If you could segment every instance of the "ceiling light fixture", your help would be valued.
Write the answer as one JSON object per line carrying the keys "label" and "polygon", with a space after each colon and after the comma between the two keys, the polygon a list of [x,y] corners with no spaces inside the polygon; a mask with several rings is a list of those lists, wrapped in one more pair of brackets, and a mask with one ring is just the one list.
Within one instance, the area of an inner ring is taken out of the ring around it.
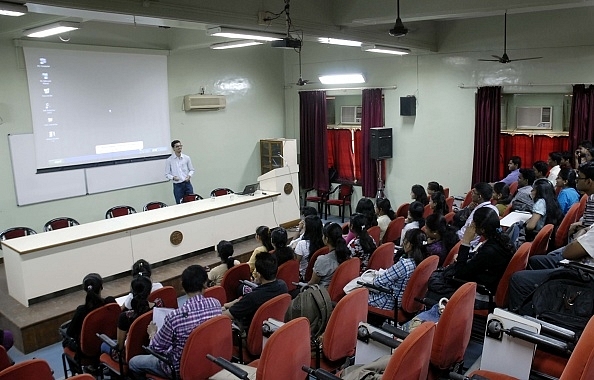
{"label": "ceiling light fixture", "polygon": [[69,31],[76,30],[81,28],[81,24],[77,22],[60,21],[62,22],[57,22],[43,26],[30,29],[24,31],[24,35],[28,37],[37,38],[41,38],[64,33]]}
{"label": "ceiling light fixture", "polygon": [[254,40],[265,41],[274,41],[281,40],[284,36],[284,35],[276,33],[256,31],[237,29],[222,27],[207,28],[207,35],[213,36],[217,36],[229,38]]}
{"label": "ceiling light fixture", "polygon": [[348,84],[361,83],[365,83],[365,79],[361,73],[357,73],[353,74],[330,75],[320,76],[319,75],[319,79],[322,84]]}
{"label": "ceiling light fixture", "polygon": [[263,42],[251,40],[243,40],[239,41],[235,41],[229,42],[217,43],[210,45],[210,49],[219,50],[225,49],[238,48],[263,44]]}
{"label": "ceiling light fixture", "polygon": [[28,11],[27,7],[23,5],[10,3],[0,2],[0,15],[9,16],[15,16],[13,17],[21,16],[25,15]]}
{"label": "ceiling light fixture", "polygon": [[357,41],[340,39],[321,37],[317,39],[319,43],[328,44],[338,45],[343,46],[348,46],[359,47],[363,44],[359,41]]}
{"label": "ceiling light fixture", "polygon": [[406,55],[410,53],[411,52],[409,49],[377,45],[369,44],[363,44],[362,46],[362,50],[367,52],[371,52],[387,54],[398,55]]}

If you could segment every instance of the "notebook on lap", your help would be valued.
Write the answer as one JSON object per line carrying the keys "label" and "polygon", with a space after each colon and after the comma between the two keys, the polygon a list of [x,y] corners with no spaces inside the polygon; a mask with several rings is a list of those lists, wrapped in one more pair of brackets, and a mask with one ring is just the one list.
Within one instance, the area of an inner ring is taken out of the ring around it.
{"label": "notebook on lap", "polygon": [[239,195],[253,195],[258,188],[259,186],[259,184],[251,184],[246,186],[242,192],[238,193],[235,194]]}

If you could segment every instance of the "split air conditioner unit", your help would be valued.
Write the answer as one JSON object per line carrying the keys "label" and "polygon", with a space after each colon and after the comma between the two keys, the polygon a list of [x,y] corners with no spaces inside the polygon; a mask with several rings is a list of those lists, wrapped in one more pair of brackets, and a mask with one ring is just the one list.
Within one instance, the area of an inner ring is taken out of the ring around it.
{"label": "split air conditioner unit", "polygon": [[226,107],[226,100],[225,96],[219,95],[200,95],[196,94],[194,95],[188,95],[184,96],[183,109],[184,111],[201,110],[217,110],[222,109]]}

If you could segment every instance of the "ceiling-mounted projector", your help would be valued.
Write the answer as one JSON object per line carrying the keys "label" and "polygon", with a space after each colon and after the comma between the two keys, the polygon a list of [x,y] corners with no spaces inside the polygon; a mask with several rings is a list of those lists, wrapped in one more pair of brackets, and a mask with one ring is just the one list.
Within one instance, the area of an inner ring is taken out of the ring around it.
{"label": "ceiling-mounted projector", "polygon": [[271,47],[278,48],[293,49],[297,49],[301,48],[301,40],[293,38],[287,37],[280,40],[271,41]]}

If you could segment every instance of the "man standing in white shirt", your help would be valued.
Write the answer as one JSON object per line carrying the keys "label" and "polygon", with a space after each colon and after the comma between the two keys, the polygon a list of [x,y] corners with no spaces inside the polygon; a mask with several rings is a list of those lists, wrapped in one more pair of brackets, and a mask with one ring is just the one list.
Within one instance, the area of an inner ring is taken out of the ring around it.
{"label": "man standing in white shirt", "polygon": [[194,193],[190,180],[195,171],[192,165],[190,157],[182,153],[182,143],[178,140],[173,140],[171,143],[174,153],[166,160],[166,176],[169,180],[173,180],[173,191],[176,203],[179,204],[184,196],[185,195]]}

